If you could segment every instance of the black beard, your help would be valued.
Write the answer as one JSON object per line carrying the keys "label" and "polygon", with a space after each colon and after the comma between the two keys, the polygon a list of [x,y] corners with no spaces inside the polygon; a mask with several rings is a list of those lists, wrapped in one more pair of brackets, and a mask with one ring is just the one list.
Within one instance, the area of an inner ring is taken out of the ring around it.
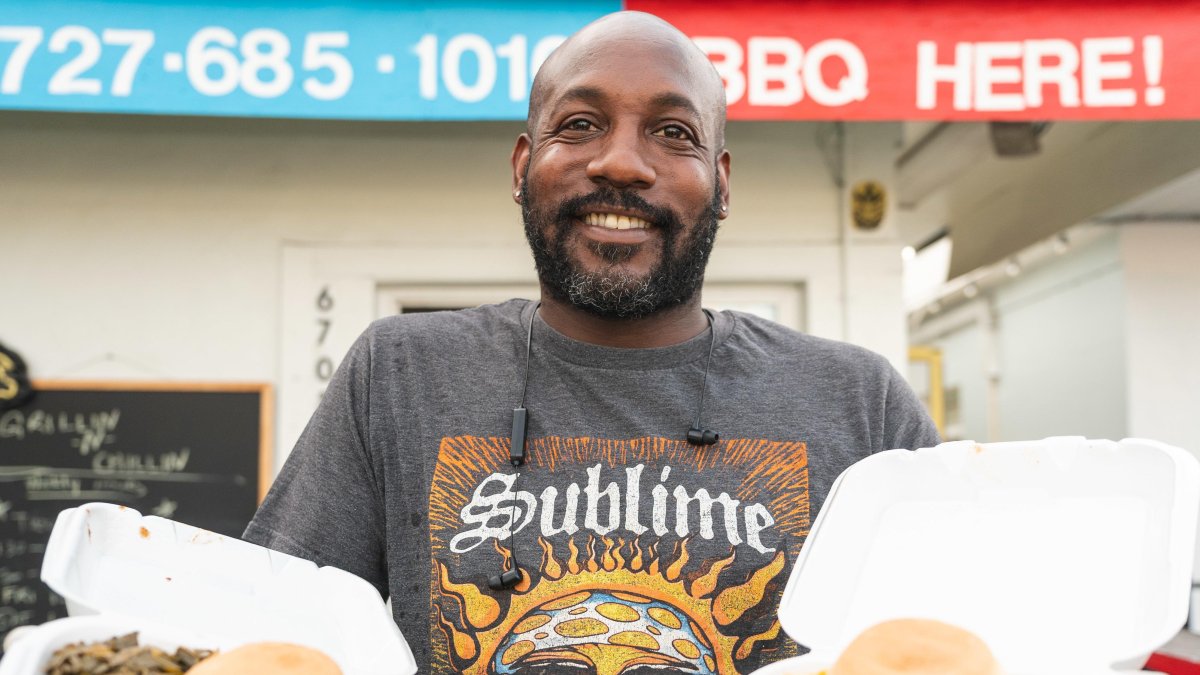
{"label": "black beard", "polygon": [[[528,181],[524,181],[524,198],[521,203],[525,234],[530,245],[541,285],[553,297],[599,317],[609,319],[638,319],[684,304],[696,296],[702,286],[705,268],[716,238],[721,204],[718,180],[714,177],[713,198],[676,255],[676,241],[685,229],[679,216],[670,209],[652,206],[634,191],[602,187],[589,194],[566,199],[555,210],[539,209]],[[635,210],[645,216],[651,227],[662,232],[662,249],[660,259],[647,275],[639,278],[615,268],[635,255],[641,245],[587,242],[588,249],[608,265],[599,271],[589,272],[568,253],[566,242],[585,208],[599,206]],[[552,230],[557,234],[552,241],[545,233]]]}

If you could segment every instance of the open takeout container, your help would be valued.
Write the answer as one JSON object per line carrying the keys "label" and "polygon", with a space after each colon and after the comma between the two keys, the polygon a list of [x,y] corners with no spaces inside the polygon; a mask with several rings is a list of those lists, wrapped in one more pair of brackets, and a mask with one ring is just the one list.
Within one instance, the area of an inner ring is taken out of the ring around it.
{"label": "open takeout container", "polygon": [[1110,441],[1061,436],[1040,441],[985,444],[954,442],[915,451],[893,450],[870,456],[850,467],[835,481],[792,571],[778,612],[785,633],[812,652],[756,671],[756,675],[803,675],[829,668],[860,631],[885,620],[907,617],[931,618],[960,626],[983,638],[1007,675],[1096,674],[1139,668],[1151,652],[1174,636],[1186,622],[1200,498],[1200,464],[1187,452],[1151,440]]}
{"label": "open takeout container", "polygon": [[65,599],[70,618],[49,622],[19,638],[0,664],[0,675],[40,675],[53,651],[71,642],[101,640],[136,630],[141,632],[142,642],[172,651],[177,646],[226,650],[249,642],[270,641],[290,642],[316,648],[334,659],[346,675],[409,675],[418,671],[412,654],[376,589],[355,575],[204,530],[115,505],[95,503],[61,511],[46,548],[41,579]]}

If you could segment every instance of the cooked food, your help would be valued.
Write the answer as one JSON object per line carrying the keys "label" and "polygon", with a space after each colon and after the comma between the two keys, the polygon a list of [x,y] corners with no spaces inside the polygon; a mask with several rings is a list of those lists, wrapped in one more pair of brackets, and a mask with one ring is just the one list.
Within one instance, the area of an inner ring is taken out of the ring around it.
{"label": "cooked food", "polygon": [[342,675],[342,671],[333,660],[318,650],[294,644],[265,642],[247,644],[203,661],[190,671],[188,675],[249,675],[253,674],[290,675]]}
{"label": "cooked food", "polygon": [[878,624],[861,633],[847,648],[829,671],[829,675],[1002,675],[999,665],[983,640],[967,630],[938,621],[925,619],[899,619]]}
{"label": "cooked food", "polygon": [[202,660],[212,655],[212,650],[194,650],[181,647],[172,655],[154,647],[138,645],[138,633],[134,632],[102,642],[70,644],[55,651],[45,671],[46,675],[153,675],[186,673]]}

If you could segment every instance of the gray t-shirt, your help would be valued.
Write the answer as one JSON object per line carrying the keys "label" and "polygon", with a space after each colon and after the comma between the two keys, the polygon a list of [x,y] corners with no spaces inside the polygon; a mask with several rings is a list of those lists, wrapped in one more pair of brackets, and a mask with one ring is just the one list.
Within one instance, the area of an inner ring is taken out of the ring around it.
{"label": "gray t-shirt", "polygon": [[[801,651],[781,631],[775,612],[790,569],[833,480],[848,466],[874,451],[935,445],[937,432],[909,387],[882,357],[857,347],[808,336],[738,311],[713,313],[713,329],[677,346],[624,350],[581,343],[558,333],[536,316],[529,301],[515,300],[469,310],[410,315],[376,321],[353,346],[244,537],[250,541],[355,573],[392,598],[394,617],[424,672],[538,674],[613,672],[743,673]],[[533,320],[526,403],[529,414],[528,462],[517,476],[508,461],[512,414],[522,393],[527,325]],[[711,335],[716,335],[703,406],[703,425],[720,433],[718,444],[699,448],[684,441],[697,411]],[[514,591],[491,592],[486,578],[501,571],[514,552],[526,574]]]}

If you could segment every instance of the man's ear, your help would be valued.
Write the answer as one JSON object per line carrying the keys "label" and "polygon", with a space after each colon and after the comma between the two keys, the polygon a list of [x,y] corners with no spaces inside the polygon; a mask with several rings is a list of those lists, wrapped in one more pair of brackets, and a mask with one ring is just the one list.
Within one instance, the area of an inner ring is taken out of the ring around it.
{"label": "man's ear", "polygon": [[720,207],[719,218],[723,219],[727,217],[729,213],[730,195],[730,175],[731,157],[729,151],[723,149],[718,156],[717,161],[717,188],[720,193]]}
{"label": "man's ear", "polygon": [[514,201],[520,205],[524,196],[524,180],[531,154],[532,141],[528,133],[522,133],[517,139],[511,156],[512,174],[512,192]]}

